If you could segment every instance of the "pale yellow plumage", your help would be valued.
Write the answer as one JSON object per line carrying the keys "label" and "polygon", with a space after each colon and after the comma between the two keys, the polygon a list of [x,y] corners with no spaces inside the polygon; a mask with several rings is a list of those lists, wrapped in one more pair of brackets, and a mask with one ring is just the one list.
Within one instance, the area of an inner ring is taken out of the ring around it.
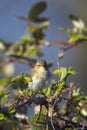
{"label": "pale yellow plumage", "polygon": [[49,77],[50,77],[50,73],[48,69],[47,64],[44,60],[39,60],[38,62],[37,60],[35,67],[29,71],[29,73],[28,74],[30,78],[31,76],[32,82],[29,82],[28,87],[29,89],[36,92],[36,91],[41,90],[45,87],[47,86],[47,82]]}

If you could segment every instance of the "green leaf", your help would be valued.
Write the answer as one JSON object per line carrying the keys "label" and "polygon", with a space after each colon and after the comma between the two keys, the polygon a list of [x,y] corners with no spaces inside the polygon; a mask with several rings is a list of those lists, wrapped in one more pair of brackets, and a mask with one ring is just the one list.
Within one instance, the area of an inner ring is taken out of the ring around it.
{"label": "green leaf", "polygon": [[28,35],[25,35],[21,37],[21,42],[26,44],[27,42],[29,45],[33,45],[34,41],[34,39]]}
{"label": "green leaf", "polygon": [[61,67],[53,71],[53,74],[56,75],[60,75],[60,81],[62,81],[65,77],[66,79],[67,73],[67,68]]}
{"label": "green leaf", "polygon": [[26,73],[22,73],[21,75],[13,77],[11,80],[12,87],[16,89],[21,88],[19,89],[23,90],[27,87],[26,84],[27,82],[28,84],[28,81],[32,80],[26,76]]}
{"label": "green leaf", "polygon": [[75,97],[80,97],[81,93],[81,92],[80,88],[76,88],[78,89],[74,89],[72,95],[75,99]]}
{"label": "green leaf", "polygon": [[4,120],[5,119],[4,114],[0,113],[0,120]]}
{"label": "green leaf", "polygon": [[78,122],[78,117],[73,117],[72,121],[76,123]]}
{"label": "green leaf", "polygon": [[78,73],[71,67],[69,67],[68,70],[68,74],[71,74],[74,75]]}
{"label": "green leaf", "polygon": [[77,43],[77,40],[80,38],[78,36],[80,35],[76,33],[73,33],[71,36],[70,40],[69,38],[69,43]]}
{"label": "green leaf", "polygon": [[[0,94],[1,98],[0,105],[7,105],[7,104],[9,100],[9,94],[7,93],[5,94],[4,92],[4,95],[1,96]],[[3,92],[1,93],[3,94]]]}
{"label": "green leaf", "polygon": [[30,25],[27,29],[27,33],[31,33],[37,30],[38,28],[38,26],[32,25]]}
{"label": "green leaf", "polygon": [[44,17],[33,17],[32,20],[34,22],[44,22],[50,20],[48,18]]}
{"label": "green leaf", "polygon": [[60,81],[64,80],[64,78],[65,80],[67,76],[71,74],[74,74],[72,75],[76,74],[76,71],[71,67],[67,68],[61,67],[53,71],[53,74],[56,75],[60,75]]}
{"label": "green leaf", "polygon": [[25,81],[28,83],[32,81],[33,80],[29,77],[24,77]]}
{"label": "green leaf", "polygon": [[62,67],[61,67],[61,76],[60,81],[61,81],[65,79],[67,75],[67,69]]}
{"label": "green leaf", "polygon": [[8,110],[9,114],[12,114],[16,111],[14,107],[10,107]]}
{"label": "green leaf", "polygon": [[27,52],[29,55],[29,57],[34,58],[36,54],[36,50],[35,46],[30,46],[27,51]]}
{"label": "green leaf", "polygon": [[11,83],[16,81],[17,79],[18,81],[20,76],[16,76],[11,79]]}
{"label": "green leaf", "polygon": [[51,93],[52,95],[51,91],[52,93],[52,85],[51,87],[50,85],[45,93],[46,96],[48,97],[52,96]]}
{"label": "green leaf", "polygon": [[78,21],[80,19],[78,17],[72,14],[70,14],[69,17],[72,21],[73,20]]}
{"label": "green leaf", "polygon": [[7,79],[9,78],[3,78],[1,79],[0,80],[0,91],[2,91],[6,85],[7,85],[9,80]]}
{"label": "green leaf", "polygon": [[39,2],[35,4],[34,4],[29,12],[28,18],[32,21],[33,20],[39,16],[42,12],[44,12],[47,6],[46,2],[44,1],[40,2]]}
{"label": "green leaf", "polygon": [[42,57],[43,56],[43,52],[39,49],[38,48],[36,52],[37,56]]}
{"label": "green leaf", "polygon": [[53,71],[54,76],[55,75],[57,75],[61,74],[61,72],[60,68],[59,68]]}
{"label": "green leaf", "polygon": [[58,86],[54,94],[54,96],[58,95],[57,96],[60,94],[64,87],[66,87],[66,85],[65,81],[61,81],[63,82],[59,82],[58,85]]}
{"label": "green leaf", "polygon": [[82,107],[81,112],[82,116],[83,116],[87,118],[87,103]]}
{"label": "green leaf", "polygon": [[50,24],[49,21],[45,21],[47,22],[43,22],[41,25],[41,28],[46,29],[47,29],[47,28],[49,25]]}

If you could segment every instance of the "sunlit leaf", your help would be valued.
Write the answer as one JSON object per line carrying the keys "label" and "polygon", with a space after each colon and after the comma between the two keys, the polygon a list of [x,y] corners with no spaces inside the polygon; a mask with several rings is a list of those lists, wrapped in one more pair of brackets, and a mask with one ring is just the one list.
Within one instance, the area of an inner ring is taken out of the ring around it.
{"label": "sunlit leaf", "polygon": [[[34,39],[28,35],[25,35],[21,37],[21,41],[26,44],[27,42],[29,45],[33,45],[34,43]],[[21,45],[20,44],[20,46],[21,46]]]}
{"label": "sunlit leaf", "polygon": [[71,120],[76,123],[78,122],[78,117],[75,117]]}
{"label": "sunlit leaf", "polygon": [[73,74],[74,76],[77,72],[71,67],[69,67],[68,70],[68,74]]}
{"label": "sunlit leaf", "polygon": [[46,29],[47,29],[47,28],[49,25],[50,24],[49,21],[45,21],[47,22],[43,22],[41,25],[41,28]]}
{"label": "sunlit leaf", "polygon": [[29,55],[29,57],[34,58],[36,54],[36,50],[35,46],[30,46],[27,51],[27,52]]}
{"label": "sunlit leaf", "polygon": [[87,102],[82,108],[80,112],[81,112],[81,114],[85,117],[87,117]]}
{"label": "sunlit leaf", "polygon": [[60,81],[61,81],[65,79],[66,79],[66,77],[70,74],[76,74],[76,71],[71,67],[67,68],[61,67],[53,71],[53,74],[56,75],[60,75]]}
{"label": "sunlit leaf", "polygon": [[27,28],[27,33],[31,33],[37,30],[39,28],[37,26],[31,25]]}
{"label": "sunlit leaf", "polygon": [[72,95],[74,97],[79,97],[81,95],[81,91],[79,87],[78,89],[74,89]]}
{"label": "sunlit leaf", "polygon": [[11,107],[9,107],[8,112],[10,114],[16,113],[15,112],[15,108]]}
{"label": "sunlit leaf", "polygon": [[57,69],[53,71],[54,76],[55,75],[57,75],[61,74],[61,70],[59,69]]}
{"label": "sunlit leaf", "polygon": [[28,83],[32,81],[30,77],[24,77],[24,78],[27,84]]}
{"label": "sunlit leaf", "polygon": [[53,87],[49,86],[45,93],[46,96],[49,97],[53,95],[51,95],[52,89],[52,88]]}
{"label": "sunlit leaf", "polygon": [[66,85],[65,81],[60,81],[58,84],[58,86],[55,92],[54,96],[58,96],[60,94],[64,87],[66,87]]}
{"label": "sunlit leaf", "polygon": [[4,114],[0,113],[0,120],[4,120],[5,119]]}
{"label": "sunlit leaf", "polygon": [[67,69],[65,68],[61,68],[61,76],[60,81],[61,81],[66,78],[67,74]]}
{"label": "sunlit leaf", "polygon": [[0,80],[0,91],[4,89],[5,85],[7,85],[9,80],[7,79],[9,78],[3,78],[1,79]]}
{"label": "sunlit leaf", "polygon": [[11,81],[12,82],[14,82],[19,79],[19,76],[16,76],[12,78]]}
{"label": "sunlit leaf", "polygon": [[69,18],[73,21],[72,22],[75,28],[81,29],[85,28],[85,25],[83,21],[76,16],[71,14],[70,16],[69,14]]}
{"label": "sunlit leaf", "polygon": [[67,74],[67,68],[61,67],[53,71],[53,74],[58,75],[60,75],[60,81],[61,81],[66,78]]}

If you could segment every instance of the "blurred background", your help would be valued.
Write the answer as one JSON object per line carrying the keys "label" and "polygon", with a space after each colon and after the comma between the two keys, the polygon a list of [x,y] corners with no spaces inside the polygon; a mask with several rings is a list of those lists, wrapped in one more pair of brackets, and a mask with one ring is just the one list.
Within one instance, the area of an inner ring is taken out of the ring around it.
{"label": "blurred background", "polygon": [[[74,14],[82,19],[85,23],[87,26],[87,20],[86,16],[87,8],[87,0],[72,0],[74,1],[66,0],[60,0],[62,1],[54,0],[46,0],[48,4],[48,8],[47,9],[44,13],[43,15],[50,18],[50,27],[48,28],[46,32],[48,42],[49,41],[66,41],[68,38],[65,32],[59,30],[60,27],[72,27],[72,25],[70,20],[68,17],[69,14]],[[7,41],[7,42],[11,42],[13,43],[18,40],[19,40],[21,36],[25,34],[25,31],[27,27],[24,21],[18,20],[14,18],[15,14],[17,16],[23,16],[27,17],[28,15],[29,10],[32,6],[32,5],[41,0],[11,0],[5,1],[7,0],[1,0],[0,3],[0,38]],[[64,67],[73,66],[73,68],[79,73],[72,79],[79,87],[80,85],[85,94],[87,93],[87,86],[86,88],[87,80],[87,57],[86,59],[87,51],[87,44],[85,43],[83,43],[65,52],[64,58],[60,60],[58,58],[59,48],[58,46],[54,46],[44,47],[42,49],[44,53],[45,54],[43,58],[47,61],[53,61],[55,62],[55,65],[51,68],[51,72],[56,66],[57,68],[57,64],[56,63],[59,62],[59,65]],[[28,71],[29,69],[29,67],[28,66],[16,63],[15,64],[15,74],[19,74],[23,71]]]}

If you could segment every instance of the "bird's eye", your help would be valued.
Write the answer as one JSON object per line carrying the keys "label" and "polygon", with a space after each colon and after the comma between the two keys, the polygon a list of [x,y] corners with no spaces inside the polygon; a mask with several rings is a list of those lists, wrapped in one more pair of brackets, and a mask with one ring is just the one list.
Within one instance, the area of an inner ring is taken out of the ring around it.
{"label": "bird's eye", "polygon": [[42,65],[39,64],[36,66],[40,67]]}

